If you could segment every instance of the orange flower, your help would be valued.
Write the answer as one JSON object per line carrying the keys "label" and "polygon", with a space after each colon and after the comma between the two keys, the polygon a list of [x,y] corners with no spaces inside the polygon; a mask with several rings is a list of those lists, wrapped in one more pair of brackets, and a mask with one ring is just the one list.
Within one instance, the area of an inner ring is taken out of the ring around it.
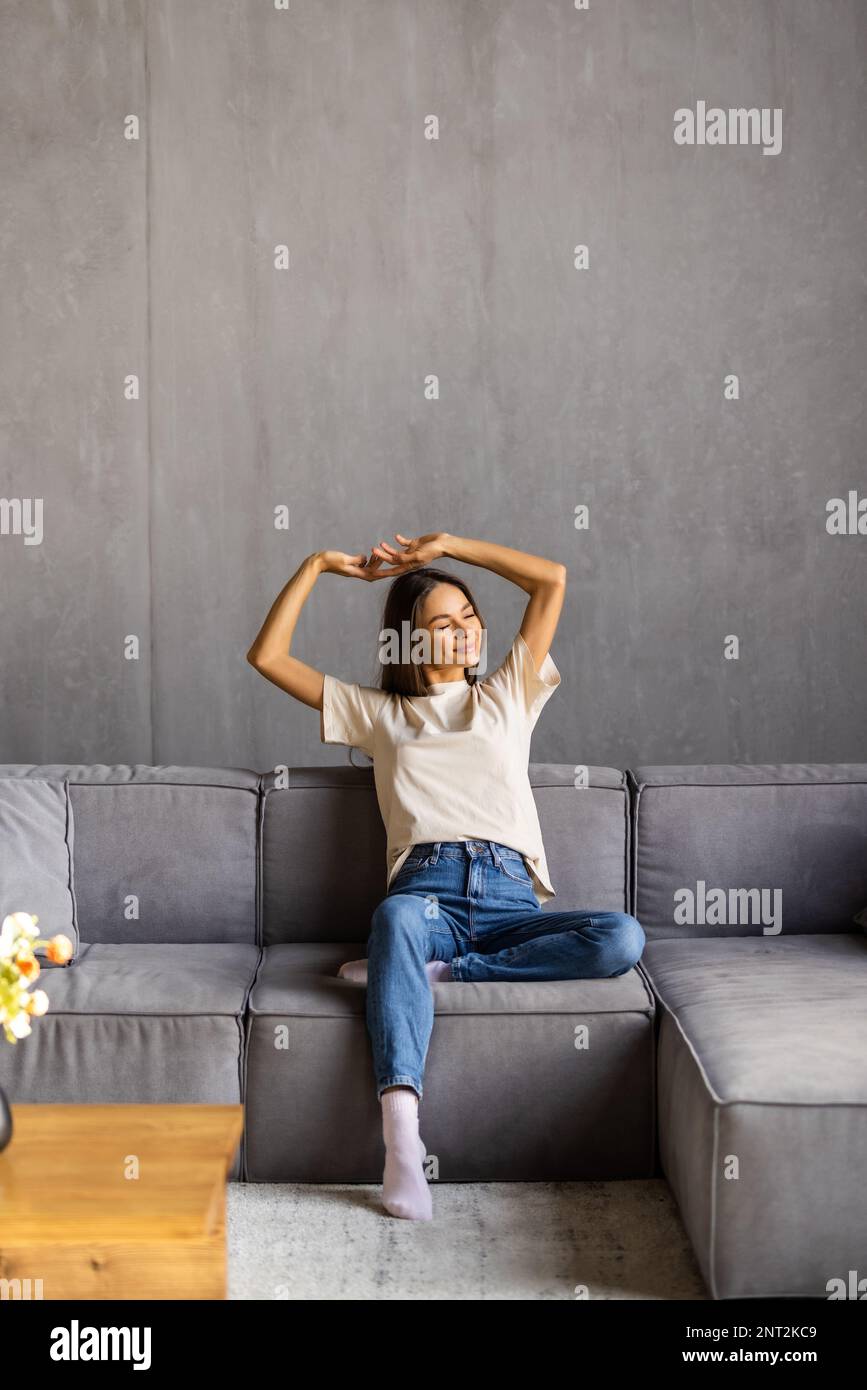
{"label": "orange flower", "polygon": [[15,958],[15,962],[22,978],[31,981],[36,979],[40,972],[39,962],[29,950],[19,950]]}
{"label": "orange flower", "polygon": [[64,964],[70,960],[73,954],[73,945],[69,938],[62,934],[59,934],[50,939],[45,953],[48,960],[57,964]]}

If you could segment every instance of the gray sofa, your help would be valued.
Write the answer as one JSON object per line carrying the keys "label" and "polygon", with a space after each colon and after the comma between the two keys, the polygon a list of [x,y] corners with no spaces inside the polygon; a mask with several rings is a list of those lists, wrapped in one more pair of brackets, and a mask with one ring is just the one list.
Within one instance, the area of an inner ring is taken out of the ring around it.
{"label": "gray sofa", "polygon": [[[531,776],[556,896],[548,911],[570,906],[631,911],[644,926],[648,942],[639,966],[619,978],[540,983],[435,985],[436,1020],[426,1070],[421,1132],[439,1182],[668,1178],[712,1297],[827,1296],[828,1281],[867,1270],[867,1216],[862,1173],[867,1144],[867,940],[858,914],[867,906],[867,764],[589,769],[589,786],[576,786],[573,766],[532,764]],[[363,955],[371,911],[383,894],[385,846],[370,767],[327,767],[258,774],[244,768],[0,765],[0,777],[68,778],[74,833],[74,893],[82,945],[75,964],[42,971],[51,1008],[19,1045],[0,1045],[0,1081],[13,1102],[244,1102],[246,1131],[229,1177],[254,1182],[380,1182],[384,1151],[364,1017],[364,988],[335,977],[342,961]]]}

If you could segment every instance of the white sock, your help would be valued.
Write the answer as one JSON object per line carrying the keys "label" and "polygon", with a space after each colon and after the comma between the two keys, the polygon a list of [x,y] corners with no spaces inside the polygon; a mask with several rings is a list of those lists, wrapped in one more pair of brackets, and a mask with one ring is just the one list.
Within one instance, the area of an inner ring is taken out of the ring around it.
{"label": "white sock", "polygon": [[[354,983],[366,985],[367,981],[368,961],[364,959],[345,963],[338,969],[338,977],[346,979]],[[451,967],[449,962],[439,961],[434,961],[426,963],[425,970],[430,983],[442,982],[452,980]]]}
{"label": "white sock", "polygon": [[430,983],[432,983],[452,981],[451,962],[437,961],[428,962],[425,967]]}
{"label": "white sock", "polygon": [[383,1182],[383,1204],[392,1215],[415,1220],[432,1220],[432,1199],[423,1168],[425,1148],[418,1131],[418,1096],[409,1086],[383,1091],[381,1098],[383,1132],[386,1154]]}
{"label": "white sock", "polygon": [[366,984],[367,980],[367,959],[345,962],[339,969],[337,973],[339,977],[344,978],[352,982],[362,984]]}

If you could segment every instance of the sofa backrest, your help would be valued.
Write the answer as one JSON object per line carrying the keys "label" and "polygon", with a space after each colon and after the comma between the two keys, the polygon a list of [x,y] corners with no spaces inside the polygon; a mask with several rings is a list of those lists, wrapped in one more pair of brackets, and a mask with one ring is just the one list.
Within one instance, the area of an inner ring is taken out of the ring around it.
{"label": "sofa backrest", "polygon": [[633,801],[631,910],[641,923],[648,940],[686,936],[763,935],[860,932],[864,927],[854,919],[867,908],[867,764],[644,766],[628,772]]}
{"label": "sofa backrest", "polygon": [[[262,859],[262,942],[366,941],[373,909],[385,895],[386,845],[371,767],[334,766],[291,769],[263,776]],[[625,773],[609,768],[588,768],[586,787],[573,765],[530,764],[529,772],[540,821],[549,872],[556,895],[542,911],[580,906],[626,911],[628,877],[629,817]]]}
{"label": "sofa backrest", "polygon": [[74,827],[73,884],[81,942],[257,943],[258,773],[244,769],[133,765],[44,765],[0,764],[0,777],[69,778]]}
{"label": "sofa backrest", "polygon": [[[385,843],[371,767],[313,767],[261,774],[248,769],[134,765],[0,765],[1,777],[69,778],[74,824],[74,890],[81,941],[262,943],[366,940],[373,909],[385,892]],[[867,865],[867,764],[640,767],[628,773],[609,768],[587,768],[586,787],[572,765],[533,763],[529,770],[555,896],[542,911],[576,908],[634,912],[650,938],[862,931],[867,920]]]}

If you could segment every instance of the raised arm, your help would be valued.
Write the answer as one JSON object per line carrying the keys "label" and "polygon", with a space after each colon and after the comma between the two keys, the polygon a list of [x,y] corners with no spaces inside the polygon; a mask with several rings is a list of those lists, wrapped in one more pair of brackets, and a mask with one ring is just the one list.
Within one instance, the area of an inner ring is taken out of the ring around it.
{"label": "raised arm", "polygon": [[383,574],[398,574],[439,557],[448,557],[490,570],[511,581],[530,595],[519,630],[538,669],[547,655],[557,627],[564,600],[568,572],[564,564],[491,542],[454,536],[444,531],[416,538],[407,538],[395,532],[396,538],[405,549],[400,551],[384,542],[373,548],[373,555],[393,562],[394,567]]}
{"label": "raised arm", "polygon": [[246,655],[246,659],[259,673],[300,701],[316,709],[322,709],[324,678],[322,672],[291,655],[290,648],[299,614],[319,575],[326,572],[364,579],[372,577],[365,568],[367,559],[365,555],[350,555],[336,551],[321,551],[306,558],[275,600],[261,629]]}

